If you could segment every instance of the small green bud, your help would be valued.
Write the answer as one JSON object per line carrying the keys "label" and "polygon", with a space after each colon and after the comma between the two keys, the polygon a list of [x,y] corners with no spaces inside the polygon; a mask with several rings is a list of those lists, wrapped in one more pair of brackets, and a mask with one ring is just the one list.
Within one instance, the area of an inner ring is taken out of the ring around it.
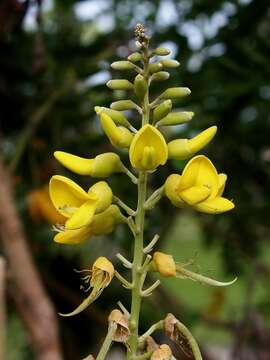
{"label": "small green bud", "polygon": [[111,67],[116,70],[129,70],[134,68],[134,66],[131,62],[127,61],[116,61],[111,64]]}
{"label": "small green bud", "polygon": [[161,72],[154,73],[152,76],[152,80],[157,81],[163,81],[167,80],[170,76],[170,74],[169,73],[164,71],[159,71]]}
{"label": "small green bud", "polygon": [[162,126],[168,126],[181,124],[187,122],[191,120],[194,115],[194,113],[192,112],[172,112],[170,113],[159,121],[158,124]]}
{"label": "small green bud", "polygon": [[133,84],[129,81],[125,79],[115,79],[117,80],[112,80],[108,81],[106,85],[111,89],[114,90],[132,90],[133,88]]}
{"label": "small green bud", "polygon": [[162,70],[163,66],[162,66],[161,62],[156,62],[149,65],[149,70],[151,74],[155,73],[161,70]]}
{"label": "small green bud", "polygon": [[139,52],[135,52],[133,53],[128,56],[128,60],[134,63],[135,62],[137,62],[141,60],[142,58],[141,54]]}
{"label": "small green bud", "polygon": [[147,82],[143,76],[139,74],[138,74],[135,79],[134,84],[134,88],[136,96],[140,99],[143,99],[147,91]]}
{"label": "small green bud", "polygon": [[172,106],[172,102],[171,100],[167,100],[163,102],[155,108],[153,114],[155,123],[156,122],[160,120],[166,116],[171,110]]}
{"label": "small green bud", "polygon": [[137,105],[131,100],[122,100],[118,101],[111,103],[110,107],[111,109],[121,111],[133,109],[137,107]]}
{"label": "small green bud", "polygon": [[180,66],[180,64],[177,60],[167,59],[166,60],[162,60],[160,61],[163,66],[164,67],[171,68],[175,68],[179,66]]}
{"label": "small green bud", "polygon": [[175,99],[183,97],[189,95],[191,92],[189,88],[185,87],[175,87],[173,88],[169,88],[163,92],[160,96],[161,99]]}
{"label": "small green bud", "polygon": [[153,52],[154,55],[163,56],[169,55],[170,54],[170,50],[166,48],[162,47],[157,47],[159,48],[156,48]]}
{"label": "small green bud", "polygon": [[103,112],[109,116],[110,116],[113,121],[114,121],[116,125],[129,126],[129,123],[124,114],[119,111],[115,110],[109,108],[96,106],[95,108],[94,108],[97,114],[99,115]]}

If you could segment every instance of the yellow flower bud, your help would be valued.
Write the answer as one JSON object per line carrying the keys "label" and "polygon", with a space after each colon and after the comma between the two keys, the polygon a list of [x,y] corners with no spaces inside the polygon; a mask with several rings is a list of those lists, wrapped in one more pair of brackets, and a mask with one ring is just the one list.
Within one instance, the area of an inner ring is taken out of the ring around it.
{"label": "yellow flower bud", "polygon": [[162,56],[166,56],[170,54],[170,50],[166,48],[162,47],[160,47],[156,48],[153,52],[154,55]]}
{"label": "yellow flower bud", "polygon": [[114,79],[116,80],[111,80],[107,82],[106,86],[113,90],[132,90],[133,88],[133,84],[129,81],[125,79]]}
{"label": "yellow flower bud", "polygon": [[161,344],[158,349],[155,350],[151,356],[150,360],[171,360],[173,355],[171,350],[169,346],[166,344]]}
{"label": "yellow flower bud", "polygon": [[190,140],[186,139],[177,139],[172,141],[168,143],[168,151],[170,159],[181,160],[187,159],[199,151],[211,141],[215,135],[217,130],[217,126],[213,126],[200,133],[196,136]]}
{"label": "yellow flower bud", "polygon": [[234,208],[234,204],[229,200],[221,196],[224,189],[226,178],[225,174],[219,174],[222,176],[219,176],[212,162],[205,156],[200,155],[191,159],[185,167],[181,176],[174,174],[168,177],[165,183],[165,194],[172,202],[176,207],[190,206],[198,211],[209,214],[217,214],[229,211]]}
{"label": "yellow flower bud", "polygon": [[131,62],[127,61],[116,61],[111,64],[111,67],[116,70],[129,70],[134,68],[134,66]]}
{"label": "yellow flower bud", "polygon": [[161,62],[156,62],[149,65],[149,72],[152,74],[160,71],[160,69],[161,71],[163,67]]}
{"label": "yellow flower bud", "polygon": [[122,164],[120,158],[117,154],[111,152],[107,153],[101,154],[92,159],[84,158],[60,151],[56,151],[54,154],[55,158],[64,166],[70,170],[78,174],[83,175],[89,175],[95,178],[102,177],[108,177],[112,174],[116,172],[122,172]]}
{"label": "yellow flower bud", "polygon": [[160,120],[166,116],[171,110],[172,106],[172,101],[170,100],[166,100],[163,102],[155,108],[153,113],[154,121],[155,122],[159,121]]}
{"label": "yellow flower bud", "polygon": [[134,85],[134,89],[135,93],[138,98],[138,99],[142,100],[146,94],[148,85],[146,80],[142,75],[138,74],[135,78]]}
{"label": "yellow flower bud", "polygon": [[111,189],[108,184],[104,181],[99,181],[89,188],[88,193],[90,195],[94,194],[98,200],[96,204],[96,208],[95,213],[99,213],[102,212],[110,206],[112,201],[113,194]]}
{"label": "yellow flower bud", "polygon": [[152,80],[155,81],[163,81],[167,80],[170,76],[170,75],[168,72],[164,71],[160,71],[158,72],[153,74],[152,76]]}
{"label": "yellow flower bud", "polygon": [[104,289],[109,285],[113,278],[114,274],[114,267],[112,263],[105,257],[99,257],[93,264],[91,272],[89,271],[90,274],[84,277],[84,283],[90,283],[89,287],[84,291],[89,291],[92,287],[92,290],[86,299],[73,311],[69,313],[64,314],[60,312],[60,315],[65,317],[77,315],[84,310],[99,297]]}
{"label": "yellow flower bud", "polygon": [[194,115],[194,113],[192,112],[186,112],[182,111],[184,112],[172,112],[168,114],[168,115],[158,122],[158,125],[162,126],[166,126],[177,125],[182,124],[191,120]]}
{"label": "yellow flower bud", "polygon": [[104,131],[108,137],[110,141],[113,146],[123,148],[127,148],[130,146],[133,136],[133,135],[129,130],[124,127],[117,127],[111,118],[111,117],[106,114],[102,112],[100,116],[101,123]]}
{"label": "yellow flower bud", "polygon": [[180,66],[180,64],[177,60],[169,59],[165,59],[167,60],[162,60],[160,61],[163,66],[164,67],[171,68],[175,68]]}
{"label": "yellow flower bud", "polygon": [[172,255],[167,254],[160,252],[155,252],[153,256],[153,260],[154,270],[158,271],[162,277],[175,277],[176,275],[176,265],[175,263]]}
{"label": "yellow flower bud", "polygon": [[129,125],[129,123],[127,119],[123,113],[119,111],[112,109],[109,108],[96,106],[95,109],[95,110],[98,116],[99,115],[103,112],[109,116],[110,116],[113,121],[114,121],[116,125],[120,125],[128,127]]}
{"label": "yellow flower bud", "polygon": [[164,91],[160,96],[161,99],[174,99],[181,98],[190,94],[191,92],[189,88],[185,87],[173,87],[175,88],[170,88]]}
{"label": "yellow flower bud", "polygon": [[128,56],[128,60],[132,62],[137,62],[141,60],[142,60],[142,55],[140,53],[136,52],[133,53]]}
{"label": "yellow flower bud", "polygon": [[114,102],[110,104],[111,109],[115,110],[122,111],[133,109],[137,107],[137,106],[133,101],[129,100],[120,100],[115,102]]}
{"label": "yellow flower bud", "polygon": [[130,160],[133,167],[142,170],[153,170],[160,165],[164,165],[166,163],[168,155],[167,145],[163,136],[158,130],[151,125],[147,124],[142,127],[136,134],[134,137],[130,147],[129,154]]}

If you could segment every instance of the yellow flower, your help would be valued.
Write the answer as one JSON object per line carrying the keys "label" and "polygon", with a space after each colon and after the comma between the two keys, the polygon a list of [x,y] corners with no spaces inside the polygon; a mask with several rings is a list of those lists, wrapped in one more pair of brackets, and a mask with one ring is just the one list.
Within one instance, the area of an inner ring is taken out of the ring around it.
{"label": "yellow flower", "polygon": [[108,177],[112,174],[116,172],[123,172],[123,165],[118,155],[112,152],[104,153],[99,155],[92,159],[76,156],[72,154],[61,151],[55,151],[54,154],[55,158],[64,166],[70,170],[78,174],[83,175],[89,175],[95,178],[98,177]]}
{"label": "yellow flower", "polygon": [[94,263],[92,267],[92,271],[88,270],[89,274],[83,277],[84,283],[90,286],[84,291],[89,291],[92,287],[92,290],[88,297],[73,311],[69,313],[65,314],[61,313],[60,315],[65,316],[72,316],[78,314],[84,310],[101,295],[102,291],[109,285],[113,278],[114,274],[114,267],[112,263],[105,257],[99,257]]}
{"label": "yellow flower", "polygon": [[156,169],[159,165],[163,165],[166,163],[168,156],[168,151],[166,142],[162,134],[154,127],[148,124],[142,127],[133,138],[130,148],[129,153],[130,160],[133,167],[142,170],[152,170]]}
{"label": "yellow flower", "polygon": [[237,279],[236,277],[233,281],[225,282],[221,282],[197,273],[191,271],[186,269],[186,266],[191,264],[190,263],[182,264],[175,261],[172,255],[167,254],[160,252],[155,252],[153,256],[152,265],[152,271],[156,271],[160,273],[161,276],[166,277],[174,277],[184,279],[190,279],[194,281],[197,281],[203,284],[206,284],[214,286],[228,286],[234,283]]}
{"label": "yellow flower", "polygon": [[121,126],[117,127],[115,123],[109,115],[104,112],[100,112],[99,114],[102,127],[105,133],[113,146],[123,148],[127,148],[130,146],[133,136],[133,134],[126,128]]}
{"label": "yellow flower", "polygon": [[91,224],[78,229],[73,230],[69,230],[59,227],[56,229],[57,233],[54,238],[54,241],[61,244],[67,244],[71,245],[82,244],[87,240],[94,236],[106,235],[112,232],[117,224],[124,222],[124,218],[119,209],[117,205],[110,205],[106,210],[101,213],[94,215]]}
{"label": "yellow flower", "polygon": [[212,162],[206,157],[202,155],[199,155],[190,160],[184,169],[182,176],[175,174],[170,175],[165,182],[165,193],[174,205],[180,208],[190,206],[196,210],[204,213],[215,214],[226,212],[234,208],[233,202],[223,197],[222,197],[227,177],[225,174],[218,174]]}
{"label": "yellow flower", "polygon": [[212,140],[215,135],[217,130],[217,126],[212,126],[198,134],[198,135],[191,139],[177,139],[172,141],[168,143],[168,157],[171,159],[180,160],[184,160],[192,156],[199,151],[204,147]]}

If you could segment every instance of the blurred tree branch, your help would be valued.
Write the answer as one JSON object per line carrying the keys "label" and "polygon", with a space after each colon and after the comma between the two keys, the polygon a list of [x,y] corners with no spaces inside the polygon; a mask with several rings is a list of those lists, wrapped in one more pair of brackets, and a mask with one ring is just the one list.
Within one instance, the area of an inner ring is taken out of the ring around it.
{"label": "blurred tree branch", "polygon": [[0,188],[0,196],[3,206],[1,206],[0,213],[0,233],[3,245],[4,252],[6,256],[11,275],[10,286],[11,294],[20,315],[29,333],[36,359],[41,360],[59,360],[63,359],[58,331],[58,325],[52,303],[48,297],[40,279],[39,275],[33,262],[31,256],[20,220],[19,219],[14,200],[12,185],[12,180],[1,159],[0,160],[0,175],[1,179]]}

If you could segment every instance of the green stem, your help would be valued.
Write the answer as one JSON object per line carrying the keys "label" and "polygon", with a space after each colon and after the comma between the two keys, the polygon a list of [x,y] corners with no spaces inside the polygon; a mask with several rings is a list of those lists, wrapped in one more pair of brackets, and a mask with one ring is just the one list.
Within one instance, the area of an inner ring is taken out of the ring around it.
{"label": "green stem", "polygon": [[104,341],[97,357],[96,360],[103,360],[105,359],[108,352],[113,341],[114,336],[117,329],[117,325],[115,322],[111,322],[109,325],[108,331],[106,337]]}

